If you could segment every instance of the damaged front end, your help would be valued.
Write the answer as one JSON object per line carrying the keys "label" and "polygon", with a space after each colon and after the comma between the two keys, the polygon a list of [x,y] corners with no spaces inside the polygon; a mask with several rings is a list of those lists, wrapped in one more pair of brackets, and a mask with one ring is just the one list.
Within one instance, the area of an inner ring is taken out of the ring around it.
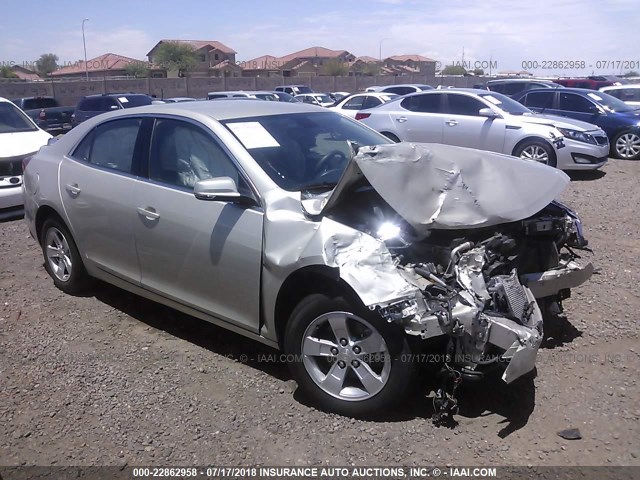
{"label": "damaged front end", "polygon": [[[323,254],[326,264],[339,269],[341,278],[347,281],[370,309],[377,310],[383,318],[402,326],[407,334],[425,339],[448,337],[445,366],[460,376],[480,376],[488,367],[504,367],[503,380],[509,383],[533,370],[543,335],[543,314],[535,298],[549,300],[559,306],[570,290],[587,280],[594,269],[589,262],[582,266],[574,250],[587,248],[580,221],[575,213],[553,199],[567,184],[566,176],[555,169],[493,153],[438,145],[399,145],[362,148],[334,192],[322,201],[326,217],[322,222],[350,226],[367,240],[362,243],[352,238],[343,246],[330,234],[323,243]],[[375,270],[383,272],[390,288],[375,282]],[[306,198],[302,204],[317,205],[319,198]],[[360,248],[373,240],[373,246]],[[375,252],[374,259],[365,252]]]}

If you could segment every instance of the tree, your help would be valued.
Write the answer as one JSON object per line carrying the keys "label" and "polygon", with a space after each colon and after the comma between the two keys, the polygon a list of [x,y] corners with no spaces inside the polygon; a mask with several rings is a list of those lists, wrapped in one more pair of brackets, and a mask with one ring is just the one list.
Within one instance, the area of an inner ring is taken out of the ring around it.
{"label": "tree", "polygon": [[18,78],[17,74],[11,69],[11,67],[5,65],[0,67],[0,78]]}
{"label": "tree", "polygon": [[127,75],[137,78],[147,78],[149,75],[149,67],[147,63],[139,61],[137,62],[132,62],[127,65],[124,69]]}
{"label": "tree", "polygon": [[473,70],[473,74],[476,75],[484,75],[484,70],[480,68],[477,68]]}
{"label": "tree", "polygon": [[328,75],[335,76],[344,76],[348,75],[349,68],[348,64],[338,59],[329,59],[325,64],[325,71]]}
{"label": "tree", "polygon": [[52,72],[58,69],[58,56],[52,53],[45,53],[47,54],[42,54],[36,62],[36,68],[37,72],[41,77],[45,78]]}
{"label": "tree", "polygon": [[362,67],[362,71],[363,75],[372,76],[378,75],[380,71],[380,66],[378,63],[372,62],[368,62]]}
{"label": "tree", "polygon": [[459,65],[448,65],[442,70],[441,74],[444,75],[464,75],[467,73],[464,67],[463,67]]}
{"label": "tree", "polygon": [[640,74],[637,72],[632,70],[627,72],[620,76],[625,77],[636,77],[640,76]]}
{"label": "tree", "polygon": [[182,77],[195,66],[197,59],[194,48],[191,45],[180,42],[175,41],[171,42],[164,42],[158,47],[155,58],[155,62],[170,71],[178,71],[178,76]]}

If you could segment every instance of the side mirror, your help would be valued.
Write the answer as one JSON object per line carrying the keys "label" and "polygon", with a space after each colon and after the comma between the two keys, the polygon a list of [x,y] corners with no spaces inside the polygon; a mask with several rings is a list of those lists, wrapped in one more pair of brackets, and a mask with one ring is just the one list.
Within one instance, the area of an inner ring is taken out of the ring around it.
{"label": "side mirror", "polygon": [[244,197],[239,193],[235,181],[229,177],[216,177],[214,178],[206,179],[197,181],[194,186],[194,196],[200,200],[208,200],[231,201],[240,202]]}
{"label": "side mirror", "polygon": [[478,113],[479,116],[493,119],[494,118],[499,118],[499,115],[490,108],[486,107],[481,109],[480,109]]}

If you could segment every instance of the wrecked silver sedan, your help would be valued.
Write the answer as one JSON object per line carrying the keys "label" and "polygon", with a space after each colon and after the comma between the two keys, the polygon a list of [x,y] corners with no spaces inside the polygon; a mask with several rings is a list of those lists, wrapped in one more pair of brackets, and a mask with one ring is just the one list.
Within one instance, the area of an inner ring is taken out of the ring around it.
{"label": "wrecked silver sedan", "polygon": [[[286,351],[294,379],[321,407],[352,416],[375,412],[403,399],[412,386],[416,355],[428,346],[448,377],[479,377],[490,368],[501,368],[504,381],[509,383],[533,370],[543,331],[542,309],[558,308],[571,289],[589,279],[593,266],[580,263],[574,251],[586,247],[579,218],[555,199],[569,181],[564,173],[537,163],[500,154],[435,144],[395,144],[358,122],[316,107],[267,102],[234,102],[220,101],[143,107],[99,116],[86,122],[34,156],[26,166],[24,188],[26,218],[32,234],[41,245],[47,271],[61,290],[75,294],[95,277]],[[445,389],[438,393],[443,411],[456,404]]]}

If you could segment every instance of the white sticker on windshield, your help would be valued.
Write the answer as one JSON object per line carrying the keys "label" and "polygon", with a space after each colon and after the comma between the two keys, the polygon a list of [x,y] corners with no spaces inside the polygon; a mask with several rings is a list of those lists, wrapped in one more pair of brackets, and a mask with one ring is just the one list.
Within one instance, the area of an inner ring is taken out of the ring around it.
{"label": "white sticker on windshield", "polygon": [[602,97],[601,97],[594,93],[588,93],[587,95],[593,99],[597,101],[602,101]]}
{"label": "white sticker on windshield", "polygon": [[227,125],[232,132],[233,132],[247,149],[271,147],[279,147],[280,145],[272,135],[258,122],[238,122],[236,123],[228,123]]}
{"label": "white sticker on windshield", "polygon": [[502,102],[498,99],[493,96],[489,95],[486,95],[482,97],[495,105],[500,105]]}
{"label": "white sticker on windshield", "polygon": [[127,103],[128,101],[129,100],[125,97],[118,97],[118,100],[122,103]]}

